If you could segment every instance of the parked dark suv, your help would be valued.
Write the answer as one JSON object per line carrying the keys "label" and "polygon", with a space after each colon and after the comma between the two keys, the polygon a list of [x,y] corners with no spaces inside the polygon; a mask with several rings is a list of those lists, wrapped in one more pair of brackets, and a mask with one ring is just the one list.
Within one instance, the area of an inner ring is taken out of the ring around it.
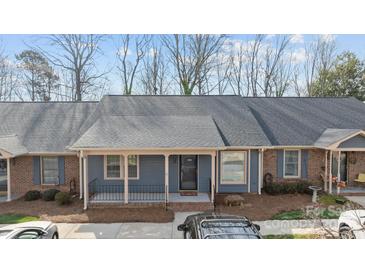
{"label": "parked dark suv", "polygon": [[207,214],[197,214],[195,215],[191,215],[187,217],[184,223],[178,226],[178,230],[184,232],[184,238],[187,239],[261,239],[262,237],[259,232],[260,228],[258,225],[254,224],[249,220],[245,217],[225,215]]}

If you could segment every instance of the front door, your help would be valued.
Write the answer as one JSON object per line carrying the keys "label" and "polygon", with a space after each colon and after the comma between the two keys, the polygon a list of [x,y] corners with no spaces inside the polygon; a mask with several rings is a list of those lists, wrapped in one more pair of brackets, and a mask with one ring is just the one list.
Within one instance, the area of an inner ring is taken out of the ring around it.
{"label": "front door", "polygon": [[[345,152],[341,152],[340,159],[340,180],[346,182],[347,180],[347,153]],[[338,164],[337,160],[338,156],[338,153],[334,153],[332,159],[332,175],[337,177],[338,168]]]}
{"label": "front door", "polygon": [[196,191],[197,189],[197,156],[195,155],[181,155],[180,158],[180,190],[185,191]]}
{"label": "front door", "polygon": [[3,159],[0,159],[0,193],[2,192],[6,192],[7,190],[7,160]]}

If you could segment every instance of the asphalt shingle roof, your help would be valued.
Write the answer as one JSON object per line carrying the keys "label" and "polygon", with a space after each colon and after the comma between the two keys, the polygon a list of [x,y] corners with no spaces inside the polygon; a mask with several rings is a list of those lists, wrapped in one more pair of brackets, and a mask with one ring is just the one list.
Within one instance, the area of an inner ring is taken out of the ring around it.
{"label": "asphalt shingle roof", "polygon": [[16,135],[10,135],[8,136],[0,136],[0,149],[1,149],[10,154],[14,157],[25,154],[28,152],[27,150],[21,143]]}
{"label": "asphalt shingle roof", "polygon": [[320,136],[327,128],[344,129],[365,129],[365,104],[354,98],[334,98],[330,97],[318,98],[307,97],[291,98],[282,97],[280,98],[243,98],[242,101],[250,108],[266,135],[270,140],[272,145],[313,145]]}
{"label": "asphalt shingle roof", "polygon": [[80,128],[85,122],[88,116],[92,114],[95,110],[97,103],[84,102],[82,103],[63,102],[41,103],[17,103],[0,102],[0,115],[1,119],[0,126],[0,136],[16,135],[22,145],[30,152],[62,152],[66,151],[66,147],[74,142],[81,135]]}
{"label": "asphalt shingle roof", "polygon": [[124,149],[129,148],[166,148],[170,147],[187,148],[192,147],[209,148],[223,147],[224,143],[213,121],[210,116],[155,116],[104,116],[91,126],[73,146],[76,148],[120,148]]}
{"label": "asphalt shingle roof", "polygon": [[0,137],[16,136],[19,147],[29,152],[64,152],[73,145],[85,146],[87,141],[93,146],[133,146],[140,147],[153,146],[162,147],[253,146],[281,146],[306,145],[313,146],[327,129],[348,130],[365,130],[365,104],[353,98],[244,98],[237,96],[104,96],[100,102],[84,102],[76,103],[64,102],[42,103],[0,103]]}
{"label": "asphalt shingle roof", "polygon": [[345,138],[350,136],[356,133],[358,133],[362,130],[356,129],[326,129],[320,136],[316,141],[314,144],[316,147],[325,148],[331,145],[344,139]]}
{"label": "asphalt shingle roof", "polygon": [[255,146],[270,145],[270,142],[263,131],[249,108],[244,104],[242,104],[242,98],[238,96],[106,96],[100,101],[99,110],[100,114],[115,115],[142,116],[181,116],[185,117],[192,116],[211,116],[219,131],[226,146]]}

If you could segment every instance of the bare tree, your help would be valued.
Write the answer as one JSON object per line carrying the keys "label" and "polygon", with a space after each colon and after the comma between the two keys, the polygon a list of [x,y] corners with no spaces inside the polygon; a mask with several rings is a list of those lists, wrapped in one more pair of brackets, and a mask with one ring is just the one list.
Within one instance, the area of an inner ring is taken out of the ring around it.
{"label": "bare tree", "polygon": [[[287,78],[290,73],[288,71],[290,68],[290,62],[285,58],[288,58],[287,54],[288,47],[290,40],[290,36],[283,35],[285,36],[277,36],[273,45],[271,46],[267,46],[264,51],[263,64],[263,69],[262,67],[263,74],[261,78],[262,79],[258,84],[262,92],[266,96],[283,96],[288,87],[289,82]],[[283,83],[280,81],[284,81]]]}
{"label": "bare tree", "polygon": [[[329,71],[333,66],[335,58],[336,50],[336,43],[334,39],[324,39],[321,35],[315,41],[306,46],[305,51],[306,59],[304,65],[304,74],[305,78],[307,95],[309,96],[313,96],[312,87],[313,82],[318,78],[320,71]],[[320,82],[323,84],[326,80],[325,75],[324,73]]]}
{"label": "bare tree", "polygon": [[[137,71],[147,52],[151,38],[147,35],[132,35],[121,35],[121,40],[118,44],[118,48],[117,55],[118,63],[117,67],[120,73],[122,81],[122,93],[128,95],[132,94]],[[136,52],[131,52],[134,50]]]}
{"label": "bare tree", "polygon": [[170,83],[168,76],[169,72],[161,47],[157,48],[156,46],[152,46],[149,51],[148,57],[143,61],[143,68],[140,81],[144,94],[155,95],[160,95],[167,94]]}
{"label": "bare tree", "polygon": [[226,38],[226,35],[207,35],[203,34],[187,35],[182,35],[177,34],[173,35],[166,35],[162,36],[162,41],[168,51],[170,60],[176,72],[175,80],[179,84],[182,94],[187,95],[191,95],[198,88],[198,94],[204,94],[204,84],[206,81],[207,76],[215,66],[214,61],[214,55],[219,52]]}
{"label": "bare tree", "polygon": [[248,57],[246,53],[245,45],[243,43],[239,42],[238,48],[231,45],[232,48],[230,58],[230,72],[229,83],[235,95],[248,96],[250,93],[250,88],[251,86],[247,80],[252,78],[248,74],[249,70],[248,61]]}
{"label": "bare tree", "polygon": [[61,68],[61,69],[69,71],[72,76],[73,86],[73,93],[72,95],[73,99],[80,102],[85,94],[89,94],[105,84],[106,78],[106,72],[99,72],[96,66],[96,57],[101,54],[100,44],[103,39],[103,35],[96,35],[90,34],[86,35],[66,34],[60,35],[51,35],[46,37],[47,41],[54,49],[47,51],[38,46],[37,49],[54,65]]}
{"label": "bare tree", "polygon": [[21,100],[22,100],[22,96],[18,91],[17,86],[18,88],[19,78],[17,72],[14,65],[10,62],[4,52],[4,50],[0,45],[0,101],[9,101],[15,98],[16,97]]}

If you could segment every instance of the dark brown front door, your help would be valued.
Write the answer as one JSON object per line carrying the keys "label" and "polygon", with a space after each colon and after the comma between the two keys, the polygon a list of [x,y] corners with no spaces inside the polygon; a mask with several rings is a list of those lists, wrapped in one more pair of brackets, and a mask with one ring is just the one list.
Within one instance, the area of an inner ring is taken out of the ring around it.
{"label": "dark brown front door", "polygon": [[180,190],[185,191],[196,191],[197,189],[197,156],[195,155],[181,155],[180,158]]}

